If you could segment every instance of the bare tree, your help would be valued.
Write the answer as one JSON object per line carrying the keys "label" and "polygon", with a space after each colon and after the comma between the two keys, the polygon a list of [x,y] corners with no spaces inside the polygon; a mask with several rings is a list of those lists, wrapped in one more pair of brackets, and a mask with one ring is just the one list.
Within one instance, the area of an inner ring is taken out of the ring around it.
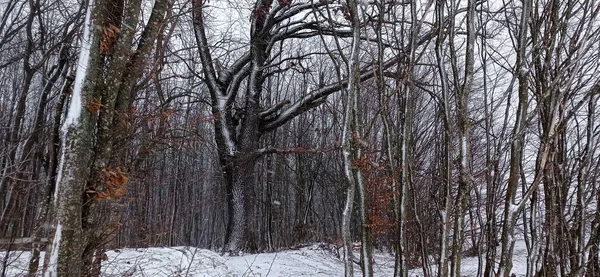
{"label": "bare tree", "polygon": [[[270,1],[257,1],[252,10],[250,36],[250,49],[243,53],[239,58],[229,65],[223,66],[212,57],[209,40],[206,33],[207,25],[204,18],[205,2],[194,0],[194,29],[204,76],[211,98],[211,108],[215,118],[215,140],[217,144],[219,159],[227,189],[228,208],[229,218],[225,235],[225,251],[234,252],[247,248],[247,243],[253,240],[252,230],[247,230],[248,199],[245,192],[254,182],[254,165],[258,158],[265,154],[281,152],[276,148],[272,147],[261,148],[259,143],[262,136],[275,130],[301,114],[323,103],[328,95],[340,90],[348,83],[348,79],[333,83],[314,90],[290,104],[290,100],[285,100],[268,107],[261,106],[266,70],[272,64],[272,52],[277,44],[287,39],[317,36],[319,32],[341,36],[350,36],[349,32],[326,26],[320,26],[316,18],[306,22],[296,17],[313,9],[326,8],[327,1],[316,3],[290,3],[280,0],[276,5]],[[364,80],[373,76],[373,71],[362,69],[360,79]],[[384,68],[388,68],[395,63],[396,59],[385,61]],[[242,108],[234,109],[236,102]],[[299,59],[292,55],[288,60]],[[242,85],[246,79],[247,86]]]}

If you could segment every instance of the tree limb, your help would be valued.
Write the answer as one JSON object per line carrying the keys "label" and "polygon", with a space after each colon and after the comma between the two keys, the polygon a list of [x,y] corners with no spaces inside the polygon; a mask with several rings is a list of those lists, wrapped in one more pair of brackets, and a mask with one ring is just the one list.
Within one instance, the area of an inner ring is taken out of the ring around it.
{"label": "tree limb", "polygon": [[[296,116],[313,108],[325,102],[327,96],[344,88],[348,82],[348,78],[347,78],[339,82],[315,90],[302,98],[281,112],[277,116],[270,118],[262,118],[262,123],[259,130],[263,133],[270,132],[288,122]],[[372,78],[376,73],[369,67],[361,71],[360,80],[363,81]],[[383,64],[383,68],[386,69],[394,65],[399,61],[403,60],[404,56],[398,56]]]}

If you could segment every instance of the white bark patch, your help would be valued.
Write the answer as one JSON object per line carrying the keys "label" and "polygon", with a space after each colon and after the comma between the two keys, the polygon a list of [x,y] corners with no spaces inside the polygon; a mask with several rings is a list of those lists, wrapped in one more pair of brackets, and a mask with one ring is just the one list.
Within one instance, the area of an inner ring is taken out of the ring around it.
{"label": "white bark patch", "polygon": [[464,170],[465,169],[467,168],[467,141],[466,136],[462,136],[461,139],[461,164]]}
{"label": "white bark patch", "polygon": [[[440,255],[440,261],[442,261],[443,262],[446,258],[446,249],[447,245],[446,244],[446,240],[445,235],[446,237],[447,221],[447,215],[445,210],[441,210],[440,213],[440,214],[442,221],[442,237]],[[438,265],[441,266],[445,266],[445,264],[441,264],[443,265]]]}

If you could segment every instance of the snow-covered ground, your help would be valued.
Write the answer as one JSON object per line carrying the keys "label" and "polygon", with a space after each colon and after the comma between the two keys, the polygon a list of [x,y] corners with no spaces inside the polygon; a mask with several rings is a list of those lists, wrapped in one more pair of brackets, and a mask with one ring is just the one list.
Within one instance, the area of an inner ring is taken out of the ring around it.
{"label": "snow-covered ground", "polygon": [[[314,245],[294,250],[289,250],[273,253],[251,254],[232,257],[222,256],[212,251],[191,247],[148,248],[138,249],[125,249],[107,252],[108,259],[103,263],[103,276],[207,276],[211,277],[224,276],[261,276],[285,277],[290,276],[343,276],[343,263],[331,249],[322,245]],[[8,264],[6,276],[24,276],[28,266],[29,252],[12,252]],[[375,257],[375,276],[392,276],[394,268],[394,256],[388,253],[376,252]],[[515,247],[514,272],[517,276],[524,276],[525,266],[525,251],[523,242],[519,241]],[[462,276],[476,276],[478,265],[477,258],[463,258]],[[421,270],[412,270],[409,276],[423,276]],[[355,269],[358,277],[360,270],[356,264]],[[0,251],[0,259],[4,259],[4,253]],[[435,266],[431,269],[436,270]]]}

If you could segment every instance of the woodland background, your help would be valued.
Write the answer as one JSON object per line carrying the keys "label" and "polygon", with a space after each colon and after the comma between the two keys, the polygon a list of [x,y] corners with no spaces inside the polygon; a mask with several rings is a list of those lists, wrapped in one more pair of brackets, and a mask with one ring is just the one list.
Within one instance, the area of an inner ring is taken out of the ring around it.
{"label": "woodland background", "polygon": [[[408,268],[422,267],[427,276],[459,276],[462,256],[479,256],[481,276],[509,276],[515,239],[527,242],[527,271],[530,276],[596,276],[600,270],[599,154],[600,32],[600,2],[593,0],[418,1],[174,0],[96,0],[92,1],[2,0],[0,4],[0,234],[3,249],[32,248],[31,274],[45,270],[62,276],[99,275],[102,252],[113,248],[188,245],[232,253],[272,251],[320,240],[343,245],[348,276],[356,258],[365,276],[372,276],[372,248],[384,249],[396,255],[396,276],[406,276]],[[45,268],[37,268],[36,255],[47,246]],[[362,246],[352,255],[353,241],[360,241]],[[436,273],[430,265],[443,264]]]}

